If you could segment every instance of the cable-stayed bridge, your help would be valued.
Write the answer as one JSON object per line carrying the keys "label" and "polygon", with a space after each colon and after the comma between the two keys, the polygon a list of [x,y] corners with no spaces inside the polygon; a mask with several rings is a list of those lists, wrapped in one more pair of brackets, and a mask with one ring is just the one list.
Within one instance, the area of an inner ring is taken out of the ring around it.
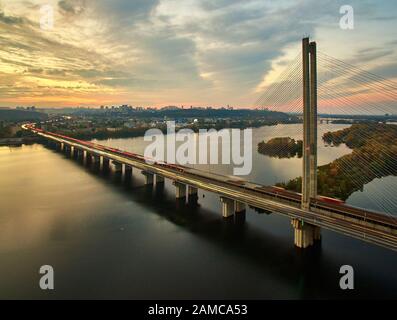
{"label": "cable-stayed bridge", "polygon": [[[288,66],[273,85],[259,99],[257,105],[280,111],[302,114],[303,120],[302,133],[303,139],[302,184],[301,193],[289,191],[281,188],[263,185],[206,172],[176,164],[161,162],[149,162],[143,156],[45,131],[32,125],[24,125],[25,129],[33,131],[51,143],[58,149],[69,154],[75,158],[83,159],[85,163],[95,165],[104,170],[109,170],[111,162],[115,170],[130,177],[133,169],[138,170],[145,176],[145,183],[149,185],[163,183],[165,178],[172,180],[175,186],[176,198],[181,199],[186,198],[190,201],[197,201],[198,188],[218,194],[222,203],[222,216],[227,218],[244,216],[247,205],[257,210],[278,213],[291,219],[296,246],[302,248],[310,247],[321,239],[321,227],[388,248],[397,250],[397,217],[384,213],[379,213],[349,206],[341,201],[318,195],[317,139],[318,107],[330,105],[341,114],[349,114],[354,110],[363,110],[368,114],[392,113],[394,109],[393,103],[397,95],[394,83],[324,54],[318,54],[315,43],[306,38],[302,42],[302,52]],[[377,176],[396,175],[393,163],[381,172],[379,168],[375,167]],[[382,156],[395,161],[393,151],[382,150]],[[353,164],[345,162],[343,168],[349,177],[349,171],[353,170]],[[362,158],[362,165],[369,170],[373,167],[368,159]],[[326,66],[326,73],[318,72],[319,66]],[[353,83],[358,85],[346,88],[346,83]],[[363,139],[369,137],[368,133],[363,133]],[[390,201],[395,201],[392,190]],[[376,100],[377,95],[383,98]],[[377,101],[373,109],[373,101]],[[357,177],[350,175],[353,180]]]}

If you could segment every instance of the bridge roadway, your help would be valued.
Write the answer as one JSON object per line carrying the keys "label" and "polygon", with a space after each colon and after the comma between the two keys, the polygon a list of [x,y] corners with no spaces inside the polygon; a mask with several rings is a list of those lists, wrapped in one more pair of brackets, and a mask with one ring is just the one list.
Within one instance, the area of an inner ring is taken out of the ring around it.
{"label": "bridge roadway", "polygon": [[345,205],[328,204],[321,201],[314,201],[309,211],[300,209],[300,194],[289,192],[274,192],[274,188],[243,181],[212,173],[205,172],[191,168],[161,163],[150,164],[142,157],[115,149],[58,135],[31,127],[25,126],[25,129],[30,129],[42,137],[57,143],[72,146],[78,150],[83,150],[92,155],[108,159],[116,163],[133,167],[154,175],[170,179],[175,182],[181,184],[215,193],[227,199],[246,204],[254,208],[281,214],[297,222],[301,225],[316,226],[336,232],[397,251],[397,219],[386,215],[356,208]]}

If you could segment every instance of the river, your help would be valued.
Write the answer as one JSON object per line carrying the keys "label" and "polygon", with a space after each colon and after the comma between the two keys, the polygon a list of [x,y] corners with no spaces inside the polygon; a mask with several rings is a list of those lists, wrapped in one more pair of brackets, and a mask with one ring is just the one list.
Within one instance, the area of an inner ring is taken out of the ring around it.
{"label": "river", "polygon": [[[378,298],[397,297],[397,256],[394,252],[341,235],[323,230],[321,247],[303,252],[294,248],[292,228],[288,219],[276,214],[259,214],[247,209],[245,224],[237,224],[221,219],[219,197],[206,192],[199,191],[199,207],[176,203],[172,184],[167,180],[163,188],[145,187],[140,173],[135,171],[131,186],[121,182],[117,176],[100,174],[42,145],[35,144],[18,147],[0,147],[0,298],[130,298],[135,299],[240,298],[267,299],[348,298],[369,297]],[[261,127],[253,130],[253,170],[247,179],[268,185],[298,176],[301,169],[301,159],[275,159],[256,153],[257,142],[276,136],[301,137],[300,125],[283,125],[274,127]],[[366,207],[379,203],[382,190],[396,185],[395,176],[375,180],[365,186],[363,192],[356,192],[347,201],[352,204]],[[141,138],[126,139],[109,139],[100,143],[126,150],[142,153],[147,143]],[[352,151],[344,146],[326,148],[319,138],[319,166]],[[55,273],[55,291],[42,291],[39,287],[39,268],[43,265],[52,265]],[[339,287],[339,267],[347,264],[353,266],[355,273],[355,290],[342,291]],[[199,165],[201,169],[224,174],[231,174],[231,166],[213,165]],[[339,130],[347,125],[319,125],[319,132]]]}

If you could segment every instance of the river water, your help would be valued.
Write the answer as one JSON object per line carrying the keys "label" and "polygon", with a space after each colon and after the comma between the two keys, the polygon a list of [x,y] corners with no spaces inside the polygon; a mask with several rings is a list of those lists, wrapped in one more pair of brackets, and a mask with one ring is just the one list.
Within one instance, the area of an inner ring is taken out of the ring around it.
{"label": "river water", "polygon": [[[211,298],[299,299],[316,298],[397,297],[397,256],[394,252],[331,232],[323,230],[321,246],[304,252],[294,249],[292,228],[288,219],[276,214],[259,214],[247,209],[245,224],[222,220],[218,196],[200,190],[198,206],[176,203],[172,183],[167,180],[164,187],[145,187],[140,173],[135,171],[131,184],[123,183],[115,174],[103,175],[42,145],[35,144],[16,148],[0,147],[0,298]],[[301,159],[276,159],[258,154],[254,147],[252,173],[246,179],[268,185],[298,176],[301,169]],[[397,183],[394,176],[373,181],[347,199],[350,204],[374,208],[381,202],[380,209],[395,210],[382,197]],[[253,129],[253,145],[276,136],[301,137],[300,125],[275,126]],[[142,153],[147,143],[141,138],[127,139],[109,139],[100,143],[126,150]],[[319,138],[319,166],[352,151],[344,146],[326,148]],[[52,265],[55,273],[55,291],[42,291],[39,287],[39,268],[43,265]],[[355,290],[342,291],[339,287],[339,268],[345,264],[353,266],[355,273]],[[231,166],[213,165],[199,165],[200,169],[225,174],[232,174]],[[341,129],[345,125],[319,125],[319,133]]]}

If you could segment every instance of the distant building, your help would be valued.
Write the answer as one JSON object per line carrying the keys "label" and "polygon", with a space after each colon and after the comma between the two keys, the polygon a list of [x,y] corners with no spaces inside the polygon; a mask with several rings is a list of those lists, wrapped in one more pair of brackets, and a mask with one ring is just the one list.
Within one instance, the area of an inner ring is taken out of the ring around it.
{"label": "distant building", "polygon": [[179,110],[180,108],[176,106],[166,106],[162,108],[160,109],[162,110]]}

